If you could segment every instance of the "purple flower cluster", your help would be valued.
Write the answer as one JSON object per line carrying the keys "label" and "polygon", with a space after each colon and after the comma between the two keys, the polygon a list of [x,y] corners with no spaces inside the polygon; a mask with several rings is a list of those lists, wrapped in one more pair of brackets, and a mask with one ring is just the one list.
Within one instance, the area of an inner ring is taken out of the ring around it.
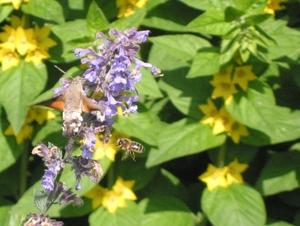
{"label": "purple flower cluster", "polygon": [[85,90],[86,92],[100,94],[101,98],[95,98],[96,102],[102,106],[106,106],[104,112],[102,112],[103,116],[100,120],[105,121],[110,119],[117,114],[117,108],[120,107],[124,114],[137,112],[137,107],[134,103],[138,101],[139,97],[136,89],[134,85],[141,80],[142,75],[140,71],[139,71],[141,67],[151,68],[153,66],[136,58],[136,56],[140,48],[138,44],[146,41],[150,31],[137,31],[136,28],[130,28],[123,32],[112,29],[109,31],[109,35],[114,36],[114,40],[109,38],[102,33],[101,32],[97,33],[97,38],[104,40],[103,44],[97,47],[97,51],[91,49],[75,48],[74,51],[77,57],[81,58],[81,62],[90,66],[83,74],[83,77],[86,83]]}
{"label": "purple flower cluster", "polygon": [[42,143],[39,144],[39,145],[32,150],[32,154],[35,154],[41,157],[43,157],[44,163],[44,164],[47,168],[42,179],[42,185],[46,191],[53,191],[54,189],[54,181],[57,175],[61,170],[61,169],[65,168],[65,164],[62,158],[62,152],[55,146],[49,143],[49,147],[48,147]]}
{"label": "purple flower cluster", "polygon": [[[160,74],[160,69],[153,66],[138,59],[136,56],[140,48],[139,44],[146,41],[150,31],[137,31],[136,28],[130,28],[123,32],[111,29],[108,34],[114,38],[109,38],[101,32],[97,33],[97,38],[103,40],[102,44],[96,47],[96,50],[90,48],[86,49],[80,48],[75,48],[74,51],[77,57],[81,58],[81,62],[90,66],[83,74],[81,78],[81,82],[84,92],[85,100],[89,96],[89,103],[91,100],[94,110],[90,113],[86,113],[81,119],[80,123],[76,124],[76,131],[75,135],[70,137],[70,141],[66,148],[68,150],[73,150],[75,145],[73,137],[80,137],[81,143],[82,157],[86,159],[92,158],[95,144],[95,133],[99,130],[104,133],[103,139],[104,143],[109,141],[111,134],[111,129],[114,122],[113,117],[118,114],[118,109],[121,109],[123,114],[137,113],[137,105],[135,104],[139,99],[139,95],[134,85],[141,80],[142,75],[140,71],[141,67],[152,68],[151,73],[155,76]],[[66,91],[71,83],[70,81],[60,80],[64,87],[55,90],[56,94]],[[64,125],[70,124],[75,120],[69,119],[64,113]],[[96,110],[95,104],[101,110]],[[70,115],[74,115],[75,112],[70,112]],[[77,128],[79,125],[82,128]],[[68,128],[72,128],[70,125]]]}
{"label": "purple flower cluster", "polygon": [[50,226],[60,226],[64,225],[64,223],[60,221],[57,221],[53,219],[49,218],[49,216],[44,214],[38,214],[34,213],[29,216],[29,219],[26,219],[23,223],[24,226],[41,226],[45,225]]}
{"label": "purple flower cluster", "polygon": [[75,173],[75,176],[77,180],[77,183],[75,188],[76,190],[80,190],[81,188],[81,178],[82,176],[86,176],[93,182],[98,183],[100,180],[100,178],[103,174],[103,170],[98,161],[90,159],[86,159],[80,156],[79,157],[75,157],[71,156],[68,161],[73,165],[73,169]]}

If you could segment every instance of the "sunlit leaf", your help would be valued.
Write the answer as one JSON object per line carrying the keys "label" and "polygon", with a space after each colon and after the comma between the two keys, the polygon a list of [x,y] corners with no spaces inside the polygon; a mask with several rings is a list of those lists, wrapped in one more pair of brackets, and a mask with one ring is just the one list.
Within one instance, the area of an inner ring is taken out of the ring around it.
{"label": "sunlit leaf", "polygon": [[205,213],[208,217],[212,224],[218,226],[225,226],[240,225],[247,226],[260,225],[264,225],[266,220],[266,213],[264,203],[262,198],[258,192],[252,188],[246,185],[242,184],[235,184],[235,183],[226,188],[220,187],[212,191],[205,189],[202,195],[201,200],[201,205]]}
{"label": "sunlit leaf", "polygon": [[37,67],[30,63],[21,62],[19,66],[11,68],[1,74],[0,81],[0,101],[4,107],[8,118],[16,135],[19,132],[25,120],[29,103],[42,91],[46,83],[46,79],[47,73],[45,66],[42,64]]}
{"label": "sunlit leaf", "polygon": [[97,34],[95,33],[106,28],[108,24],[108,22],[105,16],[102,11],[99,7],[95,1],[91,1],[93,2],[90,4],[86,20],[87,26],[87,27],[93,36],[94,35]]}
{"label": "sunlit leaf", "polygon": [[271,155],[270,159],[267,163],[262,171],[260,176],[256,184],[256,188],[264,195],[271,195],[279,193],[285,191],[290,191],[294,189],[299,187],[300,183],[300,176],[299,178],[300,170],[299,162],[300,160],[300,152],[289,152],[287,153],[279,153]]}
{"label": "sunlit leaf", "polygon": [[42,18],[51,22],[62,23],[64,22],[63,8],[62,7],[57,1],[39,0],[31,0],[26,4],[22,4],[22,9],[25,13],[33,15]]}
{"label": "sunlit leaf", "polygon": [[144,214],[142,220],[142,225],[146,226],[159,225],[168,225],[171,221],[173,226],[179,226],[183,225],[190,226],[194,225],[194,221],[189,209],[188,209],[186,205],[179,200],[172,197],[152,197],[141,200],[139,207]]}
{"label": "sunlit leaf", "polygon": [[205,150],[221,145],[225,140],[225,135],[218,135],[216,136],[212,134],[212,129],[208,125],[204,125],[198,122],[190,124],[185,124],[185,120],[182,120],[167,126],[161,131],[159,135],[158,146],[159,150],[151,150],[147,162],[147,166],[152,166],[177,158],[193,154],[199,153]]}
{"label": "sunlit leaf", "polygon": [[185,29],[189,31],[214,35],[223,35],[227,33],[230,29],[231,27],[230,23],[225,22],[225,17],[224,12],[216,10],[210,10],[205,12],[192,21],[187,25]]}
{"label": "sunlit leaf", "polygon": [[251,81],[249,88],[245,94],[240,93],[236,94],[233,101],[228,105],[226,105],[227,110],[231,113],[234,118],[243,124],[256,130],[258,130],[268,136],[269,143],[276,143],[293,140],[300,137],[300,111],[296,110],[292,111],[288,108],[282,107],[276,105],[272,90],[265,84],[257,80],[252,82]]}
{"label": "sunlit leaf", "polygon": [[99,208],[90,215],[89,220],[90,226],[98,226],[100,221],[102,226],[114,226],[125,225],[140,226],[142,217],[137,205],[135,202],[128,200],[126,202],[127,206],[123,208],[118,208],[116,212],[114,213],[109,213],[108,210],[103,207]]}

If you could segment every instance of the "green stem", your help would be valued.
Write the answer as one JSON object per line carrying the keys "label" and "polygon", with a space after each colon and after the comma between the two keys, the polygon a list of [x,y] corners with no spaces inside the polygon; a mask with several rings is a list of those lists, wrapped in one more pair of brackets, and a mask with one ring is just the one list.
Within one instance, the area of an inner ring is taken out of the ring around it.
{"label": "green stem", "polygon": [[109,189],[111,189],[113,187],[114,181],[114,171],[113,164],[111,164],[108,170],[107,175],[107,184]]}
{"label": "green stem", "polygon": [[22,145],[22,152],[20,160],[20,176],[19,193],[19,197],[23,197],[21,196],[25,193],[27,186],[27,177],[28,159],[28,155],[29,141],[27,140],[25,140]]}
{"label": "green stem", "polygon": [[219,149],[218,163],[218,167],[220,168],[224,167],[225,162],[226,148],[226,142],[225,140],[224,144],[221,145]]}

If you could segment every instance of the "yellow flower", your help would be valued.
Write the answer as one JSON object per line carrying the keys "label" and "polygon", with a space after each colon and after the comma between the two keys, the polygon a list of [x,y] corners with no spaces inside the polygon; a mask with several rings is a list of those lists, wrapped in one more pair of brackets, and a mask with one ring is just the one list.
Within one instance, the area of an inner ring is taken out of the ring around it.
{"label": "yellow flower", "polygon": [[96,143],[95,147],[94,158],[95,160],[99,160],[105,157],[105,156],[112,161],[115,161],[115,156],[119,148],[115,143],[118,138],[127,138],[129,137],[125,135],[116,131],[113,131],[112,135],[108,143],[106,144],[104,144],[102,140],[101,141],[97,135],[96,138]]}
{"label": "yellow flower", "polygon": [[102,204],[105,208],[107,208],[110,213],[114,213],[118,208],[122,208],[127,206],[125,201],[126,199],[131,200],[136,200],[137,198],[131,189],[134,185],[136,181],[125,181],[121,178],[119,177],[116,182],[112,189],[113,190],[109,190],[97,185],[87,193],[84,196],[88,198],[92,199],[92,204],[93,210]]}
{"label": "yellow flower", "polygon": [[243,177],[241,175],[248,167],[248,165],[247,164],[243,164],[239,163],[237,159],[235,159],[235,160],[230,163],[229,163],[228,167],[228,171],[226,175],[227,181],[229,185],[235,182],[236,183],[244,183]]}
{"label": "yellow flower", "polygon": [[234,142],[235,143],[239,143],[240,141],[240,137],[243,136],[249,136],[249,132],[246,126],[236,121],[234,121],[227,129],[228,134],[232,139]]}
{"label": "yellow flower", "polygon": [[50,28],[49,26],[45,26],[41,28],[36,24],[34,30],[34,38],[37,46],[45,50],[47,50],[52,47],[56,45],[58,44],[52,39],[48,37],[50,33]]}
{"label": "yellow flower", "polygon": [[19,27],[16,29],[15,38],[15,44],[16,48],[20,55],[25,55],[29,49],[30,50],[37,48],[36,47],[35,43],[34,45],[33,34],[33,28],[25,29],[23,27]]}
{"label": "yellow flower", "polygon": [[213,129],[213,134],[215,135],[219,134],[228,130],[227,128],[231,128],[230,127],[235,120],[234,119],[227,111],[223,105],[219,111],[218,117],[215,120],[214,126]]}
{"label": "yellow flower", "polygon": [[287,2],[287,0],[268,0],[267,5],[264,10],[265,13],[269,13],[270,14],[275,15],[275,10],[282,10],[282,5],[281,7],[280,3]]}
{"label": "yellow flower", "polygon": [[107,144],[102,143],[104,142],[99,139],[99,136],[96,136],[96,143],[95,145],[94,158],[92,159],[99,160],[105,157],[105,156],[112,161],[115,161],[115,156],[118,149],[118,148],[112,140],[111,138]]}
{"label": "yellow flower", "polygon": [[16,50],[15,49],[15,29],[13,27],[6,25],[2,28],[4,31],[5,32],[1,32],[0,35],[0,39],[2,43],[1,42],[0,47],[10,49],[12,51]]}
{"label": "yellow flower", "polygon": [[233,68],[233,65],[231,65],[222,71],[213,75],[213,82],[216,83],[220,82],[229,83],[231,81],[231,77]]}
{"label": "yellow flower", "polygon": [[116,180],[114,187],[113,185],[113,190],[123,198],[126,199],[132,200],[136,200],[137,198],[133,192],[132,192],[131,188],[134,186],[135,182],[134,180],[126,181],[125,181],[120,177],[118,177],[117,182]]}
{"label": "yellow flower", "polygon": [[50,58],[50,56],[47,51],[43,50],[45,49],[39,48],[38,47],[32,50],[28,50],[25,60],[25,62],[32,62],[36,65],[38,65],[43,61],[41,60],[46,59]]}
{"label": "yellow flower", "polygon": [[237,91],[233,82],[222,82],[210,81],[211,84],[215,87],[212,94],[212,98],[214,99],[219,97],[223,97],[224,100],[231,99],[233,94],[237,92]]}
{"label": "yellow flower", "polygon": [[26,18],[28,18],[24,15],[20,18],[14,15],[12,15],[11,18],[11,24],[14,29],[18,28],[19,27],[24,27],[26,23]]}
{"label": "yellow flower", "polygon": [[206,172],[205,172],[198,177],[201,181],[207,184],[207,187],[209,191],[211,191],[215,189],[216,187],[220,186],[224,187],[228,187],[228,184],[226,180],[225,175],[228,171],[228,167],[218,168],[211,164],[209,164]]}
{"label": "yellow flower", "polygon": [[[18,144],[20,144],[26,139],[30,139],[32,137],[33,131],[34,131],[33,126],[26,124],[24,124],[19,132],[16,137],[16,140]],[[11,125],[4,131],[5,136],[6,135],[15,135],[15,134]]]}
{"label": "yellow flower", "polygon": [[247,90],[248,86],[248,82],[253,80],[257,79],[257,77],[252,71],[252,65],[247,65],[245,66],[241,66],[235,67],[234,75],[233,76],[233,80],[232,82],[237,84],[245,91]]}
{"label": "yellow flower", "polygon": [[199,105],[200,110],[206,115],[199,121],[204,124],[208,124],[212,127],[218,114],[218,111],[216,107],[210,98],[208,98],[207,103],[207,105]]}
{"label": "yellow flower", "polygon": [[141,8],[146,4],[147,0],[117,0],[117,8],[120,8],[119,12],[117,17],[119,18],[123,17],[127,17],[135,13],[136,7]]}
{"label": "yellow flower", "polygon": [[2,70],[5,71],[14,66],[18,66],[20,61],[19,55],[15,52],[10,49],[4,48],[0,50],[0,61],[2,64]]}
{"label": "yellow flower", "polygon": [[95,185],[91,190],[84,195],[86,197],[90,199],[92,199],[92,208],[95,209],[102,205],[103,199],[104,197],[108,191],[108,189],[104,188],[99,185]]}
{"label": "yellow flower", "polygon": [[32,123],[30,122],[36,121],[40,126],[44,121],[48,121],[56,117],[56,116],[52,111],[36,107],[32,107],[34,108],[30,108],[27,115],[26,120],[25,122],[28,123]]}
{"label": "yellow flower", "polygon": [[[14,8],[14,9],[18,10],[20,8],[22,1],[23,3],[23,0],[0,0],[0,4],[12,3]],[[29,2],[29,0],[24,0],[24,1],[25,2]]]}
{"label": "yellow flower", "polygon": [[[56,117],[54,113],[48,110],[39,108],[30,108],[28,112],[25,120],[25,124],[24,124],[19,132],[16,137],[17,143],[20,144],[26,139],[30,139],[31,138],[34,131],[34,129],[32,125],[29,124],[32,123],[34,121],[38,122],[38,124],[42,124],[45,120],[46,121],[50,120]],[[15,134],[11,125],[5,130],[4,134],[7,135],[15,135]]]}
{"label": "yellow flower", "polygon": [[103,199],[102,203],[105,208],[107,208],[110,213],[114,213],[119,207],[121,208],[126,207],[126,203],[124,198],[119,195],[119,194],[112,190],[111,191],[107,191]]}

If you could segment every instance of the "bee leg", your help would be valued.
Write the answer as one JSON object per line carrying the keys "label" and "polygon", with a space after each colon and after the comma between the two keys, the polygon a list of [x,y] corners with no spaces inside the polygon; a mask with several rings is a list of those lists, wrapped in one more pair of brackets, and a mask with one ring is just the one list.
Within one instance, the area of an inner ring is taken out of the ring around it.
{"label": "bee leg", "polygon": [[135,156],[134,151],[130,151],[130,154],[133,160],[136,161],[135,158]]}

